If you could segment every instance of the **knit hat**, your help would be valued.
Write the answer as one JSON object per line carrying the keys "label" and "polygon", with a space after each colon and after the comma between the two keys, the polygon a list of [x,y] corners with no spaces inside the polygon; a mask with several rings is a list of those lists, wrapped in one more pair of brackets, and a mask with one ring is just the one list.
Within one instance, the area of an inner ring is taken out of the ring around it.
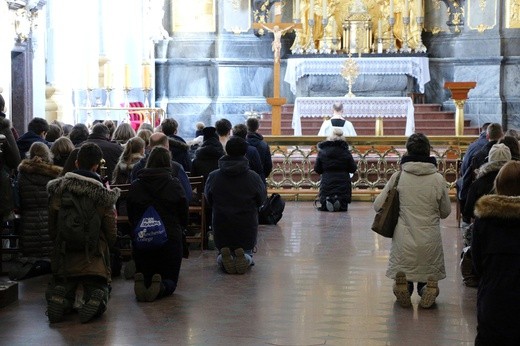
{"label": "knit hat", "polygon": [[501,161],[507,161],[511,160],[511,153],[509,148],[504,144],[496,144],[491,147],[491,148],[488,155],[488,162]]}
{"label": "knit hat", "polygon": [[211,126],[207,126],[202,129],[203,139],[203,141],[205,141],[211,138],[218,138],[217,134],[216,133],[216,128]]}
{"label": "knit hat", "polygon": [[244,139],[238,136],[234,136],[230,137],[226,144],[225,148],[227,155],[232,156],[245,156],[246,152],[247,152],[248,144]]}

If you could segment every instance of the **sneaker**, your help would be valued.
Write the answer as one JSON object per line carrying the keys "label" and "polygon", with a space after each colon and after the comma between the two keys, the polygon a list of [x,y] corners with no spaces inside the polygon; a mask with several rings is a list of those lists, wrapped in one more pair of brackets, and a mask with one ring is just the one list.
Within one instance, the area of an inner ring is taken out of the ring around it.
{"label": "sneaker", "polygon": [[332,203],[327,199],[326,202],[326,207],[327,211],[332,212],[334,212],[334,204]]}
{"label": "sneaker", "polygon": [[150,287],[148,287],[146,294],[146,301],[148,302],[152,302],[156,300],[159,295],[161,291],[162,279],[160,274],[154,274],[152,277],[152,281]]}
{"label": "sneaker", "polygon": [[208,234],[208,242],[207,249],[210,250],[215,250],[216,246],[215,248],[214,233],[213,231],[208,231],[207,236]]}
{"label": "sneaker", "polygon": [[135,260],[131,260],[127,262],[124,267],[124,278],[128,280],[134,278],[134,277],[136,270]]}
{"label": "sneaker", "polygon": [[235,260],[236,272],[239,274],[244,274],[248,269],[250,265],[249,261],[248,260],[245,256],[244,250],[241,248],[237,248],[235,251]]}
{"label": "sneaker", "polygon": [[100,289],[94,289],[91,294],[90,300],[83,305],[79,312],[80,318],[81,323],[86,323],[90,321],[104,312],[104,292]]}
{"label": "sneaker", "polygon": [[231,255],[231,250],[227,247],[225,247],[220,250],[222,261],[222,263],[226,272],[230,274],[235,274],[237,271],[235,260]]}
{"label": "sneaker", "polygon": [[429,277],[426,286],[422,287],[421,298],[419,305],[422,308],[430,308],[435,302],[436,298],[439,294],[438,282],[431,277]]}
{"label": "sneaker", "polygon": [[398,303],[403,307],[411,307],[411,300],[410,293],[408,287],[406,276],[404,272],[398,272],[395,278],[395,282],[393,287],[393,291]]}
{"label": "sneaker", "polygon": [[339,200],[336,200],[333,205],[334,211],[340,211],[341,209],[341,204]]}
{"label": "sneaker", "polygon": [[51,290],[50,297],[48,303],[47,313],[50,323],[55,323],[60,322],[63,320],[67,304],[66,297],[65,298],[66,290],[64,286],[56,286]]}
{"label": "sneaker", "polygon": [[136,273],[134,276],[134,291],[137,301],[141,302],[148,301],[146,300],[147,294],[147,289],[144,283],[144,275],[141,273]]}

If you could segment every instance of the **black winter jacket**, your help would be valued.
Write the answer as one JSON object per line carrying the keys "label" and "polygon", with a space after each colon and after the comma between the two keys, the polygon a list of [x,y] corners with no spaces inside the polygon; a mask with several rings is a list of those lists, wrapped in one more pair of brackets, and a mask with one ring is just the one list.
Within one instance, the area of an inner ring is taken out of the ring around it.
{"label": "black winter jacket", "polygon": [[248,143],[256,148],[259,154],[263,169],[264,176],[265,178],[269,177],[273,167],[271,153],[269,145],[263,140],[263,136],[261,134],[254,132],[255,133],[249,132],[246,137]]}
{"label": "black winter jacket", "polygon": [[338,140],[336,141],[325,141],[318,144],[319,150],[314,167],[316,173],[321,174],[320,189],[320,201],[323,204],[327,196],[338,196],[339,199],[350,203],[352,191],[350,173],[354,173],[357,169],[357,165],[353,158],[346,141]]}
{"label": "black winter jacket", "polygon": [[209,173],[217,169],[218,169],[218,162],[221,157],[225,155],[225,152],[218,138],[210,138],[203,142],[201,146],[197,150],[195,153],[195,158],[193,159],[192,164],[190,175],[193,176],[204,176],[204,179],[207,179]]}

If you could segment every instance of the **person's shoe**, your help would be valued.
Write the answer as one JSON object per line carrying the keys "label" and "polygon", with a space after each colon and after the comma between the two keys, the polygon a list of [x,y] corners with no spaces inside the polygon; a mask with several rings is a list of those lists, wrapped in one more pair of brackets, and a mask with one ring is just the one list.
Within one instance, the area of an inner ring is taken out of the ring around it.
{"label": "person's shoe", "polygon": [[79,311],[80,319],[81,323],[86,323],[90,321],[99,315],[104,311],[103,307],[104,301],[104,292],[99,289],[95,289],[92,293],[89,301],[87,301]]}
{"label": "person's shoe", "polygon": [[134,278],[134,276],[136,272],[136,268],[135,261],[133,260],[127,261],[124,267],[124,278],[128,280]]}
{"label": "person's shoe", "polygon": [[250,265],[250,264],[246,257],[245,256],[244,250],[241,248],[237,248],[235,251],[235,260],[236,272],[239,274],[244,274],[248,269]]}
{"label": "person's shoe", "polygon": [[393,291],[398,303],[403,307],[411,307],[411,300],[410,293],[408,287],[406,276],[404,272],[398,272],[395,278],[395,282],[393,287]]}
{"label": "person's shoe", "polygon": [[213,231],[209,231],[207,235],[208,235],[208,242],[207,249],[210,250],[215,250],[216,246],[215,248],[214,233]]}
{"label": "person's shoe", "polygon": [[51,290],[48,305],[47,311],[48,317],[50,323],[56,323],[62,321],[64,316],[67,304],[65,296],[66,292],[65,287],[61,286],[56,286]]}
{"label": "person's shoe", "polygon": [[332,212],[334,212],[334,204],[332,203],[327,199],[326,202],[326,207],[327,211]]}
{"label": "person's shoe", "polygon": [[221,248],[220,253],[221,253],[222,263],[227,273],[231,274],[235,274],[237,271],[236,267],[235,260],[231,255],[231,250],[227,247],[223,247],[225,248]]}
{"label": "person's shoe", "polygon": [[141,273],[136,273],[134,276],[134,291],[137,301],[141,302],[145,302],[147,297],[147,291],[146,287],[144,283],[144,275]]}
{"label": "person's shoe", "polygon": [[148,302],[152,302],[156,300],[159,295],[161,291],[162,278],[160,274],[153,274],[152,279],[150,287],[148,287],[146,294],[146,301]]}
{"label": "person's shoe", "polygon": [[430,308],[435,302],[436,298],[439,294],[438,282],[431,277],[429,277],[426,286],[423,287],[421,291],[421,299],[418,305],[422,308]]}

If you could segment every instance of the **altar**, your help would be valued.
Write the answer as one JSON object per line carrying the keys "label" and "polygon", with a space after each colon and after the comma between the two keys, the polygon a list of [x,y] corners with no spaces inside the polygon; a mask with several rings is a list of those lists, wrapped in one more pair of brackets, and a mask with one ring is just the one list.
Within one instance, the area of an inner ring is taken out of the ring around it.
{"label": "altar", "polygon": [[404,131],[404,135],[409,136],[415,132],[414,108],[411,98],[407,97],[356,97],[352,98],[340,97],[299,97],[295,99],[292,124],[295,136],[302,136],[301,123],[301,117],[323,117],[332,115],[332,107],[334,103],[339,102],[343,103],[343,116],[347,118],[364,117],[376,117],[376,124],[375,135],[382,134],[383,128],[383,118],[388,117],[406,117],[406,127]]}
{"label": "altar", "polygon": [[[424,93],[425,84],[430,81],[429,63],[427,57],[371,57],[353,58],[359,65],[359,75],[353,86],[354,93],[358,96],[403,97],[412,92]],[[291,92],[297,97],[338,96],[344,96],[348,88],[346,83],[341,75],[341,71],[343,64],[347,58],[316,58],[311,57],[307,58],[288,58],[284,80],[290,85]]]}

